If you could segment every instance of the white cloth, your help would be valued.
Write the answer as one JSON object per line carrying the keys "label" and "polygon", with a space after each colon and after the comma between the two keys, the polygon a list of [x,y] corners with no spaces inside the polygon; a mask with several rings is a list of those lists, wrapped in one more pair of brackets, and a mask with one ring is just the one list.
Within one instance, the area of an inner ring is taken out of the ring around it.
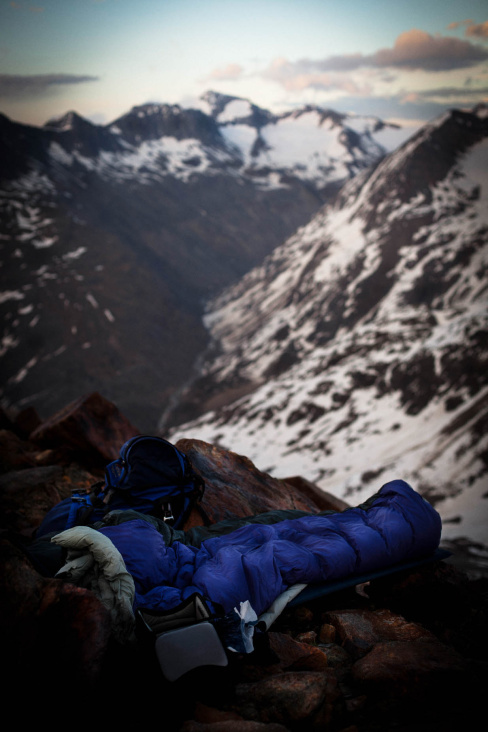
{"label": "white cloth", "polygon": [[308,585],[305,584],[294,584],[278,596],[266,612],[261,614],[258,620],[259,623],[264,623],[267,631],[272,624],[283,611],[288,604],[295,597]]}
{"label": "white cloth", "polygon": [[58,572],[56,576],[71,583],[93,591],[110,613],[113,635],[118,641],[123,642],[130,640],[133,633],[135,620],[132,608],[135,595],[135,588],[132,576],[128,573],[122,556],[108,537],[90,527],[78,526],[67,530],[53,537],[51,541],[67,549],[67,562]]}

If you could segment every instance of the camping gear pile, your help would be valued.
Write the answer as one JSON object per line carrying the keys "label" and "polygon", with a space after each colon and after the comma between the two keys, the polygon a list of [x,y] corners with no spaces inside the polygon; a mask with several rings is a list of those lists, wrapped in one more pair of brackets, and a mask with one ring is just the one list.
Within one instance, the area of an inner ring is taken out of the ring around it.
{"label": "camping gear pile", "polygon": [[56,576],[93,590],[110,612],[114,636],[121,642],[130,641],[136,633],[152,637],[163,674],[172,681],[199,665],[226,665],[228,653],[248,653],[253,650],[253,634],[269,627],[285,605],[308,586],[328,588],[336,581],[359,582],[373,573],[431,557],[438,548],[442,525],[437,511],[406,483],[397,479],[386,484],[363,505],[340,512],[326,511],[314,514],[303,510],[276,511],[233,521],[211,526],[185,532],[179,528],[204,494],[204,483],[193,469],[187,456],[165,440],[150,436],[137,436],[124,443],[119,458],[107,465],[104,484],[95,487],[92,495],[76,494],[51,510],[37,532],[38,539],[30,549],[33,555],[40,546],[45,551],[47,540],[63,560]]}

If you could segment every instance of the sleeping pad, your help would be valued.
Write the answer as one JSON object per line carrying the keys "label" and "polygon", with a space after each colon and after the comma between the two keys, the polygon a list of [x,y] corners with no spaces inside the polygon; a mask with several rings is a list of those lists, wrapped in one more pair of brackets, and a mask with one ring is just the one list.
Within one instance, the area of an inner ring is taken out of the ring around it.
{"label": "sleeping pad", "polygon": [[214,611],[228,613],[247,600],[258,615],[265,611],[286,588],[297,583],[317,583],[375,570],[431,554],[438,547],[441,533],[441,518],[434,508],[404,481],[395,480],[386,484],[366,503],[339,513],[308,514],[269,525],[248,523],[229,533],[205,539],[198,548],[176,540],[169,546],[153,524],[138,518],[98,529],[118,548],[135,583],[135,608],[166,611],[176,607],[195,593],[202,594]]}

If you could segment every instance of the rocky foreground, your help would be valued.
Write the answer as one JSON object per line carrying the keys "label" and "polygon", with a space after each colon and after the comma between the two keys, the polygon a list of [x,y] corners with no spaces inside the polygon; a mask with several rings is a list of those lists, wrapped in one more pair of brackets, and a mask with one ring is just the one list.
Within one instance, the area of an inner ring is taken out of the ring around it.
{"label": "rocky foreground", "polygon": [[[50,577],[32,565],[25,551],[45,513],[74,488],[87,488],[102,477],[104,465],[116,457],[123,442],[138,432],[111,403],[95,393],[74,403],[43,424],[32,409],[16,415],[0,414],[0,486],[1,638],[4,698],[15,710],[17,718],[40,718],[71,710],[75,718],[129,723],[129,716],[159,718],[161,729],[179,732],[292,732],[300,730],[330,730],[334,732],[452,730],[475,728],[476,713],[481,710],[488,674],[486,655],[488,629],[488,579],[471,579],[446,561],[395,574],[284,611],[267,633],[256,633],[253,654],[232,654],[228,668],[198,669],[172,685],[164,680],[151,648],[142,643],[120,646],[112,639],[108,612],[93,593]],[[182,440],[177,446],[187,454],[207,485],[202,505],[212,521],[280,508],[343,510],[347,506],[300,476],[281,481],[259,471],[248,459],[197,440]],[[202,523],[201,514],[195,510],[185,528]],[[18,705],[18,691],[28,703]]]}

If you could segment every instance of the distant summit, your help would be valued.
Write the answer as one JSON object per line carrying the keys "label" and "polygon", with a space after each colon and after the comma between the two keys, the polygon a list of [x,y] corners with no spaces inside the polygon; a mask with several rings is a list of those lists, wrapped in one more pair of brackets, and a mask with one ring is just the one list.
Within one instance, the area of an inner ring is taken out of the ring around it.
{"label": "distant summit", "polygon": [[109,129],[131,145],[138,145],[144,142],[156,140],[166,137],[170,137],[177,140],[194,139],[205,145],[211,145],[223,146],[224,143],[220,136],[218,127],[213,120],[199,110],[193,109],[183,109],[178,105],[158,104],[147,104],[131,108],[130,112],[119,118],[109,125]]}
{"label": "distant summit", "polygon": [[70,111],[62,116],[53,118],[47,121],[44,126],[47,129],[54,129],[60,131],[69,131],[71,130],[89,127],[94,127],[95,125],[85,118],[73,111]]}
{"label": "distant summit", "polygon": [[233,96],[224,95],[217,92],[209,91],[200,98],[209,105],[209,114],[221,124],[245,124],[258,129],[272,123],[276,122],[278,117],[270,112],[254,104],[248,100]]}

